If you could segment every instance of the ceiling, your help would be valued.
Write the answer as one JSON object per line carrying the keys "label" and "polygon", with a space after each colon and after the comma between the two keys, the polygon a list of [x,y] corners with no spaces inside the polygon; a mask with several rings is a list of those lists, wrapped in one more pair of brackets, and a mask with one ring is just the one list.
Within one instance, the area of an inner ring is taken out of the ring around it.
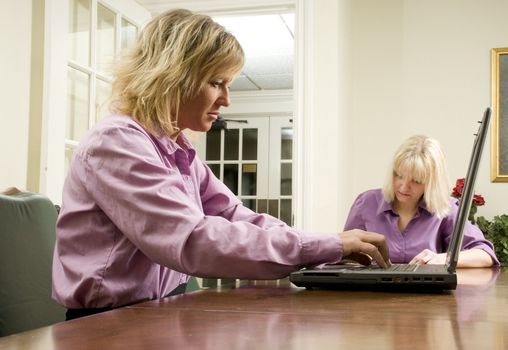
{"label": "ceiling", "polygon": [[[294,25],[294,13],[290,10],[282,8],[268,13],[263,13],[258,10],[253,13],[246,12],[227,14],[221,13],[210,14],[215,20],[236,36],[243,48],[246,56],[245,65],[242,72],[230,87],[234,91],[292,90],[293,86]],[[136,0],[141,6],[145,8],[154,16],[170,8],[181,7],[182,2],[175,0]],[[183,5],[192,10],[196,9]],[[184,3],[192,3],[188,1]]]}

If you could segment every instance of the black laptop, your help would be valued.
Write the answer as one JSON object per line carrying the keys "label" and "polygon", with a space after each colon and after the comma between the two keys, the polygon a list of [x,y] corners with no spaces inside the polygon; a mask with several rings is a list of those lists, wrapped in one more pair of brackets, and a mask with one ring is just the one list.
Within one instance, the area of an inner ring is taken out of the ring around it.
{"label": "black laptop", "polygon": [[389,290],[439,291],[455,289],[457,285],[456,267],[460,250],[462,243],[464,226],[468,217],[474,190],[474,185],[480,162],[483,147],[485,143],[491,113],[491,109],[487,108],[480,123],[479,129],[476,135],[466,177],[462,196],[459,203],[458,212],[451,241],[448,249],[445,265],[432,265],[394,264],[390,267],[385,269],[376,265],[368,266],[357,264],[343,264],[323,265],[312,268],[307,268],[291,273],[290,281],[299,287],[315,288]]}

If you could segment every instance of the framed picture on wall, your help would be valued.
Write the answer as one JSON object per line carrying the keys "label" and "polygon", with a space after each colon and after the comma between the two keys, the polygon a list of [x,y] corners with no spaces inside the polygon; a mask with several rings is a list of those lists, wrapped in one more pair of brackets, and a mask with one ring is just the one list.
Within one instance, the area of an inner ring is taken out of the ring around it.
{"label": "framed picture on wall", "polygon": [[508,182],[508,47],[504,48],[493,48],[491,51],[491,69],[493,121],[491,127],[492,136],[491,139],[491,180],[494,182]]}

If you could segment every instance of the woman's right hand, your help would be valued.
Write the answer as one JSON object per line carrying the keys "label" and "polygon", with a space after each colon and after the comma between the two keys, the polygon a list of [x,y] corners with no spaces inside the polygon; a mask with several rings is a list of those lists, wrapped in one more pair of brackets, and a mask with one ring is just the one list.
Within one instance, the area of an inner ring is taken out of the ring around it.
{"label": "woman's right hand", "polygon": [[372,259],[381,267],[386,268],[391,265],[389,258],[389,252],[385,236],[377,233],[356,229],[339,233],[339,237],[342,239],[343,245],[343,259],[348,259],[357,261],[365,264],[365,254]]}

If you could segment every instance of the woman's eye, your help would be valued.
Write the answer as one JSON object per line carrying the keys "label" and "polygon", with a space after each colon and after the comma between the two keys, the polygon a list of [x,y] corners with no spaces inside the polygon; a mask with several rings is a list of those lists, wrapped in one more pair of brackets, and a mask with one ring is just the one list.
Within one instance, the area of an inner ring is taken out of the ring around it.
{"label": "woman's eye", "polygon": [[222,85],[222,81],[212,81],[210,84],[215,87],[220,87]]}

